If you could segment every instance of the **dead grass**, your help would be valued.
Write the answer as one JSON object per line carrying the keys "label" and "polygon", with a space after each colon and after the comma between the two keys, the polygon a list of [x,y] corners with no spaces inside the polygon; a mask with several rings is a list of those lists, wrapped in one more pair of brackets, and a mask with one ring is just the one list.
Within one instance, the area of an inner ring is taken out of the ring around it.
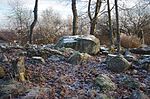
{"label": "dead grass", "polygon": [[150,45],[150,33],[146,33],[148,34],[144,34],[144,38],[145,44]]}
{"label": "dead grass", "polygon": [[141,46],[141,42],[139,38],[136,36],[128,36],[124,34],[121,34],[120,38],[121,40],[121,46],[125,48],[137,48]]}
{"label": "dead grass", "polygon": [[[121,46],[125,48],[137,48],[141,46],[141,42],[139,38],[136,36],[128,36],[124,34],[121,34],[120,38],[121,40]],[[98,39],[99,37],[100,43],[101,45],[105,45],[109,46],[110,42],[109,37],[109,35],[95,35]],[[146,37],[145,36],[145,41],[146,45],[148,42],[150,45],[150,40],[149,42],[150,36]]]}

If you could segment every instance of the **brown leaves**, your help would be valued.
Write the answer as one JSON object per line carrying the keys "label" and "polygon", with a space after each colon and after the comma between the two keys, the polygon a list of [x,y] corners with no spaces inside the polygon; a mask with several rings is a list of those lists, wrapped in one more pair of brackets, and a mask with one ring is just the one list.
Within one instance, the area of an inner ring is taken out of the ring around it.
{"label": "brown leaves", "polygon": [[[120,81],[117,78],[120,74],[113,73],[111,72],[107,69],[107,65],[103,62],[105,60],[106,56],[100,56],[96,55],[98,56],[94,56],[87,62],[83,62],[82,64],[78,65],[73,65],[68,63],[64,61],[54,61],[46,59],[45,58],[46,64],[42,64],[34,62],[31,61],[31,58],[27,57],[25,57],[25,64],[26,72],[25,70],[27,81],[22,83],[24,83],[24,85],[23,86],[28,89],[32,89],[37,86],[41,88],[49,88],[49,93],[48,93],[44,91],[40,90],[41,93],[37,95],[38,99],[42,98],[47,99],[54,99],[73,98],[77,99],[81,98],[81,99],[85,98],[90,99],[100,96],[102,92],[100,88],[95,87],[94,79],[100,74],[107,74],[113,82],[117,85],[117,89],[113,91],[103,92],[103,94],[117,98],[127,97],[131,94],[134,89],[130,88],[127,87],[129,86],[122,85]],[[140,88],[137,89],[139,90],[148,93],[150,85],[149,82],[149,76],[150,76],[149,72],[145,72],[139,68],[134,68],[135,70],[130,69],[126,72],[121,74],[130,76],[134,79],[138,79],[137,80],[140,84]],[[7,72],[5,73],[10,73],[12,69],[8,69],[11,67],[10,64],[4,64],[3,62],[3,67]],[[15,54],[10,52],[6,54],[8,58],[9,59],[14,58]],[[17,97],[21,94],[16,90],[13,91],[17,93],[16,96]],[[27,92],[22,96],[26,96],[29,92]],[[63,52],[67,55],[66,56],[70,54],[71,53],[68,53]]]}

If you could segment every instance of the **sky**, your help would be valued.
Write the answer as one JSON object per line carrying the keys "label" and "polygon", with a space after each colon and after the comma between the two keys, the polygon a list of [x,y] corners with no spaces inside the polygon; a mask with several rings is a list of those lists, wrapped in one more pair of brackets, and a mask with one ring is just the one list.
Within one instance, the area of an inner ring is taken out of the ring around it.
{"label": "sky", "polygon": [[[51,8],[55,11],[59,13],[60,13],[61,16],[66,19],[67,17],[68,19],[68,16],[72,15],[71,6],[71,4],[67,3],[66,4],[64,0],[39,0],[39,6],[38,11],[39,9],[38,13],[40,13],[44,10],[50,8]],[[8,16],[10,9],[10,5],[9,7],[8,1],[12,1],[10,0],[0,0],[0,28],[3,24],[7,23],[7,14]],[[31,10],[33,10],[34,6],[34,4],[35,0],[23,0],[21,1],[25,1],[24,4],[25,6]],[[138,0],[119,0],[120,4],[124,2],[128,7],[132,7],[137,1]],[[81,1],[78,5],[78,8],[80,8],[79,10],[81,10],[83,9],[79,7],[83,6],[82,5]],[[114,0],[109,0],[113,3]],[[86,0],[80,0],[83,1],[88,1]]]}
{"label": "sky", "polygon": [[[56,12],[60,13],[60,14],[63,18],[67,18],[68,16],[72,15],[71,10],[71,9],[70,5],[66,3],[66,4],[60,1],[65,1],[63,0],[39,0],[38,11],[38,13],[41,13],[43,10],[51,8]],[[10,8],[9,4],[8,4],[10,0],[0,0],[0,28],[3,24],[4,26],[6,22],[7,24],[7,15],[9,14]],[[25,1],[24,5],[31,10],[35,9],[34,8],[35,0],[23,0]]]}

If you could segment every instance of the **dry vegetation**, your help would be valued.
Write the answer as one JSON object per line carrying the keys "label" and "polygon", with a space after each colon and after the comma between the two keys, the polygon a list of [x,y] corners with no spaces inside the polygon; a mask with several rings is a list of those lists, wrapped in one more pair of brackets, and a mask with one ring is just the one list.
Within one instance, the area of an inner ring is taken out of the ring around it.
{"label": "dry vegetation", "polygon": [[[131,36],[121,33],[120,37],[121,41],[121,46],[125,48],[136,48],[141,47],[141,42],[140,38],[139,38],[135,35],[129,35]],[[101,46],[102,45],[107,45],[107,47],[110,43],[109,35],[96,35],[96,37],[100,39]],[[144,34],[144,40],[146,45],[150,45],[150,34]]]}
{"label": "dry vegetation", "polygon": [[146,33],[148,34],[144,34],[144,38],[145,44],[150,45],[150,33]]}
{"label": "dry vegetation", "polygon": [[3,40],[7,42],[11,42],[15,40],[17,40],[17,35],[12,31],[5,30],[1,30],[0,33],[0,40]]}
{"label": "dry vegetation", "polygon": [[141,46],[141,40],[136,36],[128,36],[124,34],[121,34],[120,39],[121,37],[121,46],[125,48],[137,48]]}

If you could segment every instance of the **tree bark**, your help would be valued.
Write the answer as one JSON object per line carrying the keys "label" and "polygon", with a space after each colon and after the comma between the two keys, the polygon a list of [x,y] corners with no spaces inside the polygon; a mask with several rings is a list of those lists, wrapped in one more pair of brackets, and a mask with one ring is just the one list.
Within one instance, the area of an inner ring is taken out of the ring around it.
{"label": "tree bark", "polygon": [[76,35],[78,31],[78,17],[76,5],[76,0],[72,0],[72,6],[73,20],[73,35]]}
{"label": "tree bark", "polygon": [[101,4],[102,3],[101,0],[97,0],[95,9],[94,14],[94,15],[92,18],[91,11],[91,0],[89,0],[88,7],[88,15],[90,19],[90,26],[91,24],[90,29],[90,34],[93,35],[95,34],[96,24],[97,24],[98,14],[100,10]]}
{"label": "tree bark", "polygon": [[109,25],[109,29],[110,41],[110,49],[112,45],[113,47],[114,43],[113,40],[114,42],[113,37],[112,28],[111,17],[111,13],[109,0],[107,0],[108,13],[108,19]]}
{"label": "tree bark", "polygon": [[35,0],[35,5],[33,13],[34,11],[34,20],[30,26],[30,29],[29,33],[30,31],[29,38],[29,43],[32,44],[33,36],[33,29],[35,26],[37,21],[38,13],[37,14],[38,8],[38,0]]}
{"label": "tree bark", "polygon": [[92,19],[90,25],[91,23],[90,30],[90,34],[93,35],[94,35],[96,30],[97,18],[96,19]]}
{"label": "tree bark", "polygon": [[115,4],[116,18],[116,26],[117,32],[116,30],[117,36],[117,53],[120,54],[120,36],[119,23],[119,19],[118,6],[118,0],[115,0]]}

